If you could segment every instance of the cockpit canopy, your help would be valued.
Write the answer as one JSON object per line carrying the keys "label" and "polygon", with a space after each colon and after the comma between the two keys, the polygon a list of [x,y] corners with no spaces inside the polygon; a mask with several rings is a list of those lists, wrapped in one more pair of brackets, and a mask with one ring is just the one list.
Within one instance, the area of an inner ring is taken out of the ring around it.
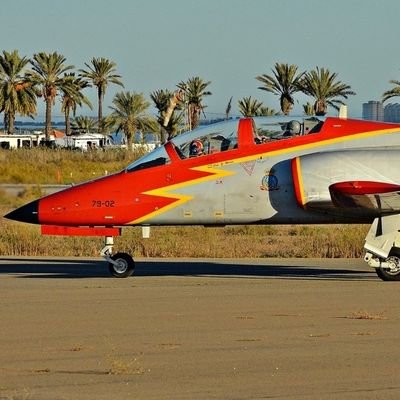
{"label": "cockpit canopy", "polygon": [[[247,134],[245,139],[240,130],[240,119],[234,119],[201,127],[174,137],[170,142],[175,150],[180,159],[187,159],[199,156],[208,155],[228,151],[234,151],[239,147],[245,145],[249,145],[249,140],[251,140],[251,145],[265,143],[270,141],[279,140],[296,136],[319,132],[323,124],[323,120],[312,117],[307,119],[282,116],[278,117],[256,117],[247,121],[252,121],[252,128],[251,139]],[[126,167],[126,171],[130,172],[157,166],[168,164],[172,161],[164,144]]]}

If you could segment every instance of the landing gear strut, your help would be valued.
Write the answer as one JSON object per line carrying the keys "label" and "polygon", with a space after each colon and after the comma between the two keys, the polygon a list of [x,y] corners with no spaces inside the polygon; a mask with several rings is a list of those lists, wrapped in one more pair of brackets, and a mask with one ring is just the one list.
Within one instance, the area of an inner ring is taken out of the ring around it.
{"label": "landing gear strut", "polygon": [[112,255],[112,250],[114,245],[114,241],[112,236],[105,236],[105,246],[101,251],[101,255],[108,261],[109,265],[108,265],[110,273],[115,277],[124,278],[132,275],[134,271],[135,265],[133,258],[129,254],[121,252]]}

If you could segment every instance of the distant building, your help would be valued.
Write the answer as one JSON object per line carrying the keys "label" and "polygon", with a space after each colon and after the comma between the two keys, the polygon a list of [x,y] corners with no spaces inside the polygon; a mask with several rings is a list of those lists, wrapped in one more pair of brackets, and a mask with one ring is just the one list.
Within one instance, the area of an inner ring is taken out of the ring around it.
{"label": "distant building", "polygon": [[375,101],[371,100],[367,102],[369,103],[363,103],[362,108],[362,118],[366,120],[383,121],[384,121],[384,112],[382,103],[379,101]]}
{"label": "distant building", "polygon": [[390,103],[384,107],[384,121],[387,122],[393,122],[397,123],[400,122],[400,104],[396,103]]}
{"label": "distant building", "polygon": [[61,147],[72,149],[79,149],[83,151],[87,151],[102,148],[110,148],[113,144],[111,137],[96,133],[86,133],[86,134],[67,136],[59,137],[55,139],[56,146]]}
{"label": "distant building", "polygon": [[[36,147],[40,145],[45,141],[45,135],[40,131],[34,131],[33,133],[17,134],[7,135],[9,134],[0,134],[0,149],[10,149],[29,148]],[[54,140],[53,135],[50,135],[50,139]]]}

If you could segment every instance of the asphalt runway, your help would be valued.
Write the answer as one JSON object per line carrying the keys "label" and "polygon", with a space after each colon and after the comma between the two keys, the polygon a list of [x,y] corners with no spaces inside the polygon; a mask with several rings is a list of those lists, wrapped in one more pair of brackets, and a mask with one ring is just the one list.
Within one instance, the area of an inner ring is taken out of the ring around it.
{"label": "asphalt runway", "polygon": [[110,278],[103,260],[23,258],[0,257],[0,400],[153,399],[400,399],[399,365],[400,351],[397,341],[400,333],[400,283],[381,282],[362,260],[269,259],[257,260],[137,260],[136,277],[124,279]]}

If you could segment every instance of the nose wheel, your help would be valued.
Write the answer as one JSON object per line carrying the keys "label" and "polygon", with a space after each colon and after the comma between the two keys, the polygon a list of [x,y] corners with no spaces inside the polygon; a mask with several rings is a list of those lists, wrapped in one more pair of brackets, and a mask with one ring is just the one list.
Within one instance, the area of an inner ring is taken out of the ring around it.
{"label": "nose wheel", "polygon": [[130,276],[133,274],[135,267],[135,263],[133,259],[129,254],[121,252],[114,255],[112,255],[112,249],[114,244],[113,237],[107,236],[105,239],[105,245],[100,254],[109,262],[108,267],[110,272],[114,277],[123,278]]}
{"label": "nose wheel", "polygon": [[109,271],[114,277],[123,278],[127,277],[132,275],[134,271],[135,265],[133,258],[129,254],[125,253],[117,253],[110,257],[112,261],[109,262]]}

